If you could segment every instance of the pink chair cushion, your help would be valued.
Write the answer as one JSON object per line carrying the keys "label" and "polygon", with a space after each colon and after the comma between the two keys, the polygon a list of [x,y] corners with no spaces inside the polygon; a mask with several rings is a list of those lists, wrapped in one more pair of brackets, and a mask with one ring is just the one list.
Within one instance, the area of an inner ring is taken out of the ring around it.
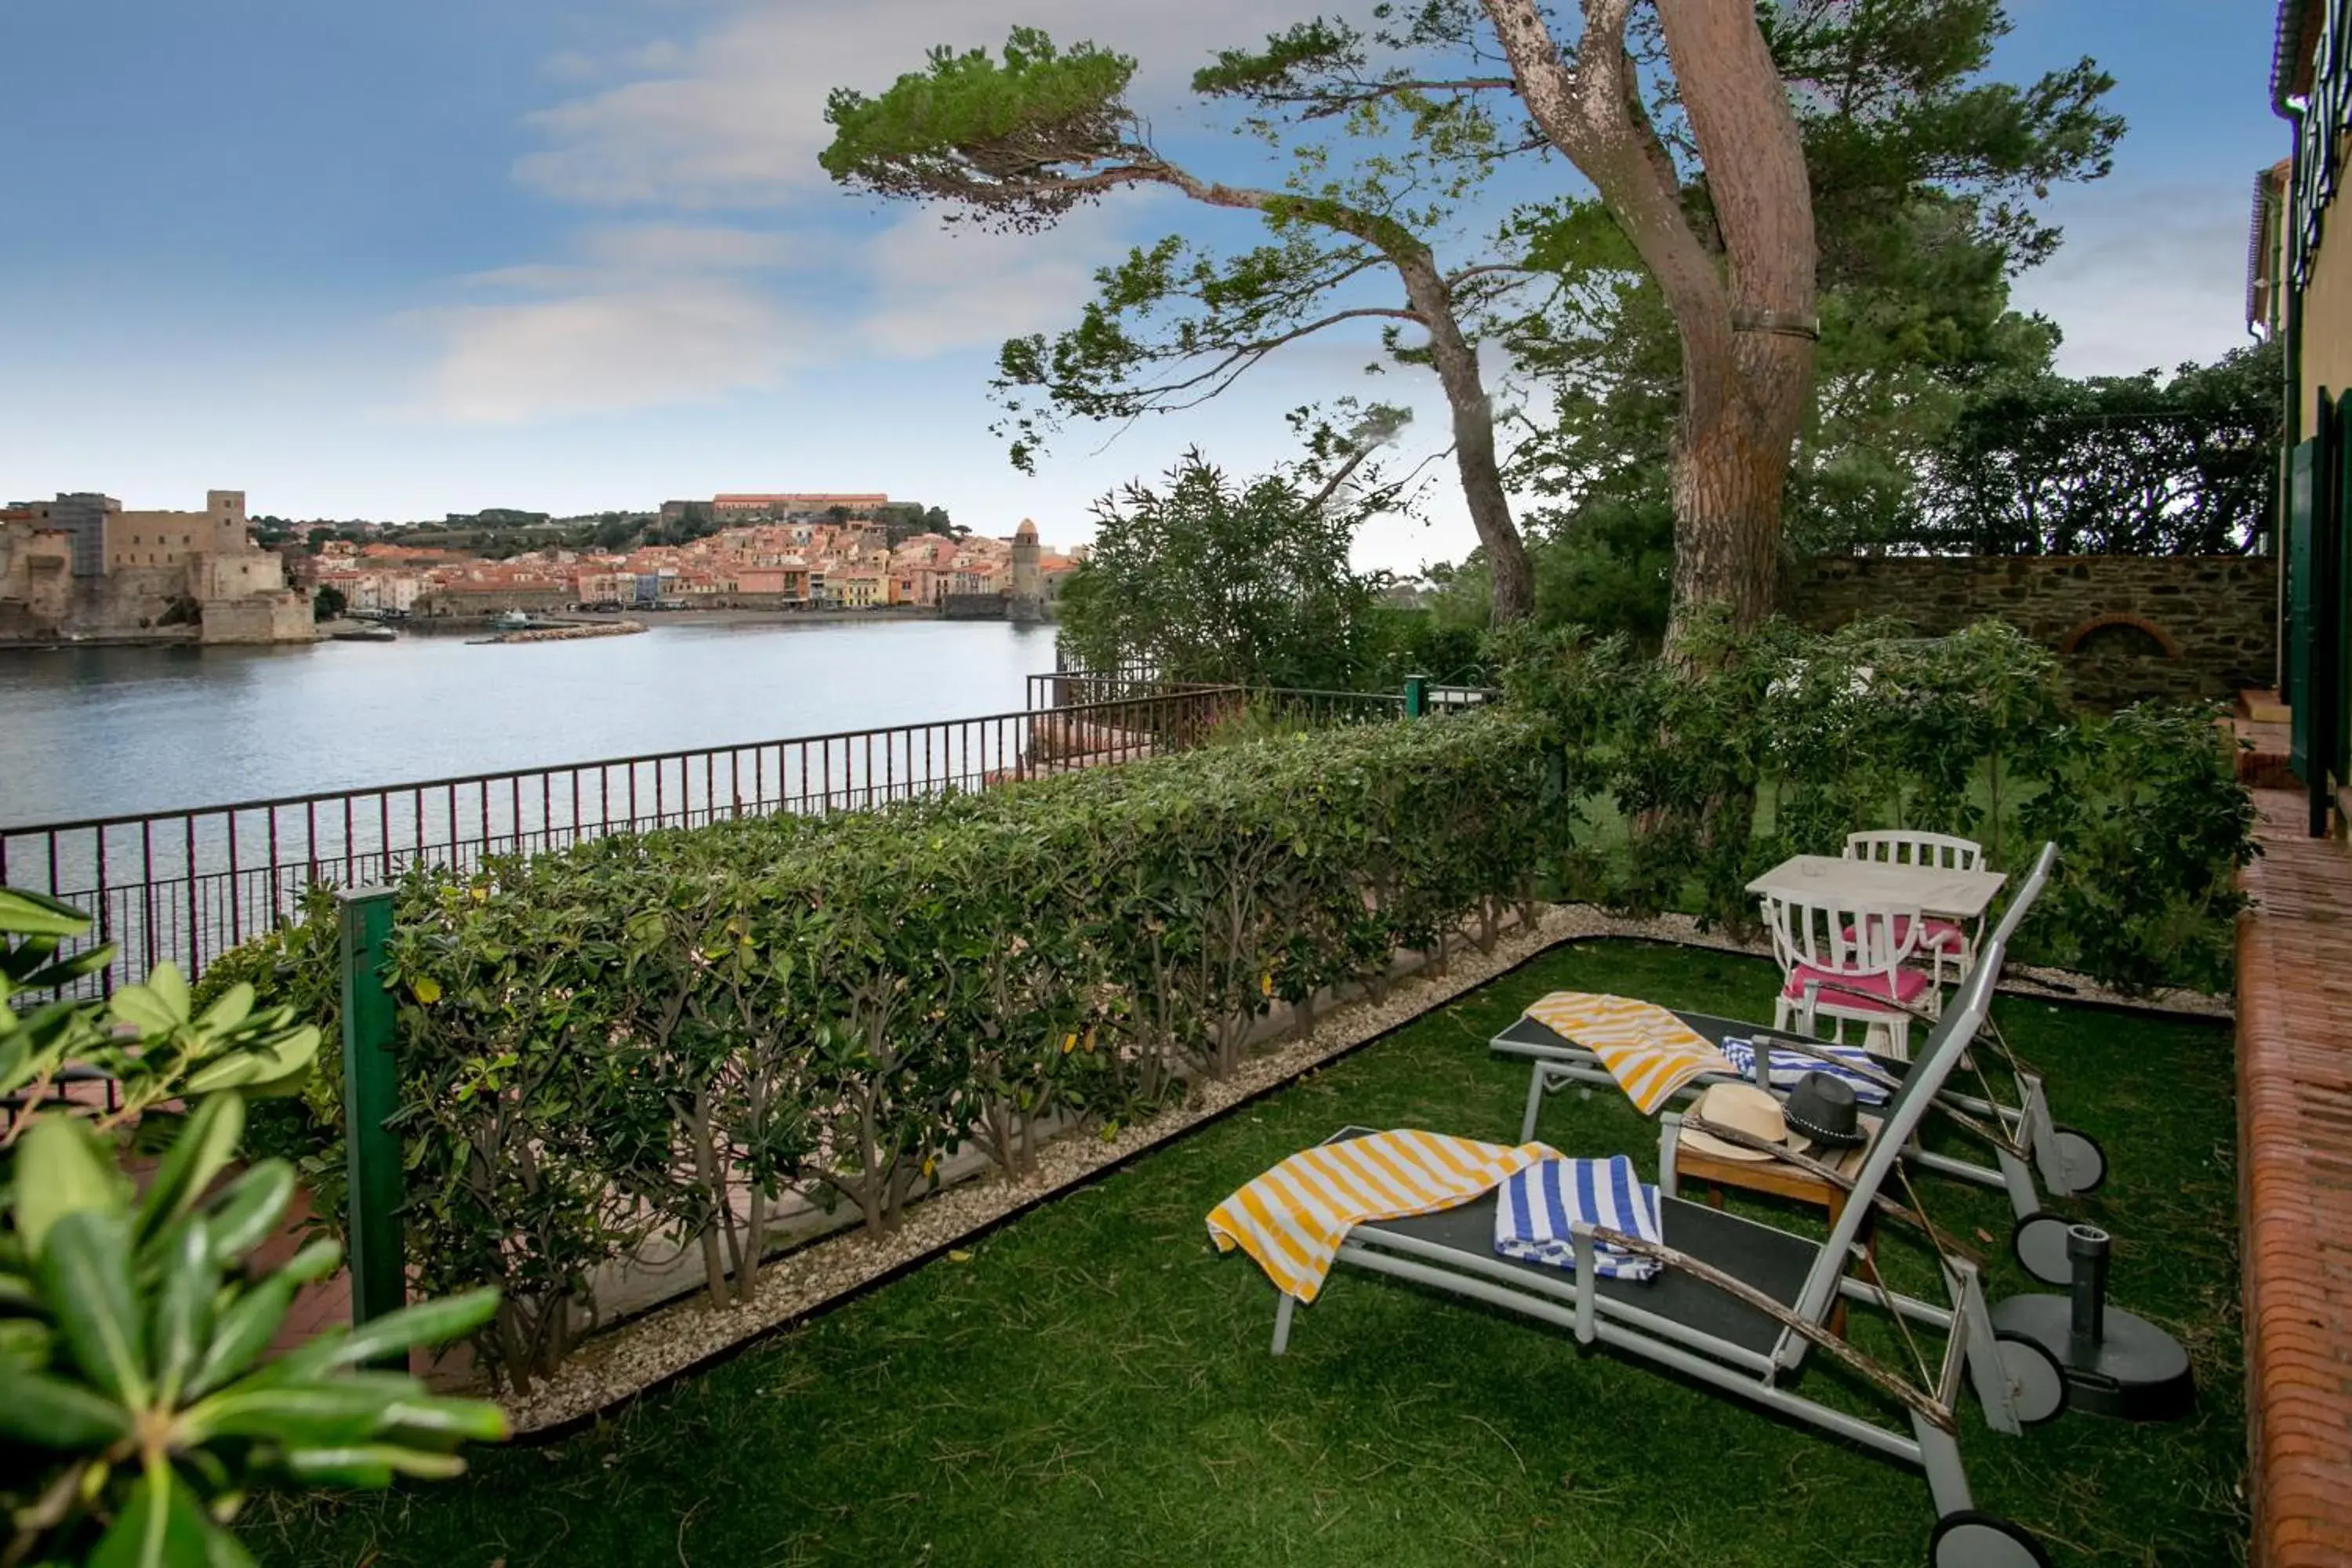
{"label": "pink chair cushion", "polygon": [[1896,970],[1891,981],[1885,973],[1846,973],[1800,963],[1791,973],[1782,994],[1790,999],[1801,999],[1808,985],[1819,985],[1819,999],[1834,1006],[1895,1012],[1893,1007],[1873,1008],[1871,1004],[1889,1001],[1908,1005],[1931,985],[1927,973],[1906,967]]}
{"label": "pink chair cushion", "polygon": [[[1954,954],[1966,950],[1966,935],[1959,924],[1949,920],[1927,916],[1923,921],[1921,943],[1925,946]],[[1898,945],[1906,939],[1911,916],[1897,915],[1893,920],[1893,939]],[[1841,934],[1849,943],[1856,940],[1855,929],[1847,926]]]}

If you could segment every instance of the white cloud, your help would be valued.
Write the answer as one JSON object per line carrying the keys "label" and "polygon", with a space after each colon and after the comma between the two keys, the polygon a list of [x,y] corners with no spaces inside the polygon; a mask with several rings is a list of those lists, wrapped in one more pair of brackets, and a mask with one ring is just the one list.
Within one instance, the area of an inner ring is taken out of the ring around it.
{"label": "white cloud", "polygon": [[744,229],[657,226],[592,231],[582,238],[582,262],[525,264],[472,275],[459,283],[541,296],[511,303],[467,304],[416,313],[415,323],[437,341],[436,359],[409,415],[465,424],[508,424],[624,409],[716,402],[735,392],[774,387],[808,354],[809,331],[753,273],[783,265],[794,249],[787,237]]}
{"label": "white cloud", "polygon": [[684,278],[512,305],[466,307],[425,313],[425,323],[446,340],[414,415],[463,424],[507,424],[657,405],[715,402],[732,392],[775,386],[794,362],[797,328],[772,300],[732,282]]}
{"label": "white cloud", "polygon": [[1030,235],[992,232],[966,224],[948,225],[929,213],[912,212],[866,243],[866,276],[873,290],[857,334],[860,343],[895,357],[919,358],[1071,324],[1076,304],[1093,293],[1093,270],[1124,247],[1111,219],[1098,208],[1082,209],[1045,234]]}
{"label": "white cloud", "polygon": [[2132,374],[2153,367],[2168,373],[2183,361],[2207,362],[2247,342],[2243,316],[2247,200],[2242,184],[2163,185],[2141,184],[2089,188],[2065,199],[2053,214],[2065,231],[2065,242],[2052,262],[2022,278],[2015,289],[2018,306],[2051,316],[2064,332],[2056,365],[2071,375]]}
{"label": "white cloud", "polygon": [[[557,199],[586,205],[661,204],[684,208],[772,206],[828,184],[815,159],[830,137],[822,114],[826,96],[837,85],[877,92],[902,73],[921,68],[928,47],[999,46],[1007,29],[1002,14],[979,12],[965,0],[740,0],[691,43],[649,45],[617,63],[616,70],[635,79],[577,97],[527,117],[548,145],[519,161],[515,173],[524,184]],[[1143,63],[1139,95],[1148,100],[1205,59],[1212,47],[1242,45],[1318,8],[1299,0],[1201,0],[1181,6],[1104,6],[1083,0],[1033,0],[1019,18],[1070,43],[1086,38],[1134,54]]]}
{"label": "white cloud", "polygon": [[634,271],[761,268],[777,267],[793,258],[800,248],[787,235],[724,227],[650,225],[593,231],[586,244],[591,259],[603,266]]}

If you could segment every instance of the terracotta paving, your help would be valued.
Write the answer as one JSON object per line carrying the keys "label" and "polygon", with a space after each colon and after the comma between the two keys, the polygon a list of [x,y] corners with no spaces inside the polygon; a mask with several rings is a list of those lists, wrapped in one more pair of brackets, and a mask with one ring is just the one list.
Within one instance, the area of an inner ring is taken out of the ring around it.
{"label": "terracotta paving", "polygon": [[2258,906],[2240,927],[2238,1058],[2252,1562],[2262,1568],[2352,1565],[2352,852],[2342,841],[2305,837],[2305,804],[2300,792],[2257,790],[2263,854],[2242,879]]}

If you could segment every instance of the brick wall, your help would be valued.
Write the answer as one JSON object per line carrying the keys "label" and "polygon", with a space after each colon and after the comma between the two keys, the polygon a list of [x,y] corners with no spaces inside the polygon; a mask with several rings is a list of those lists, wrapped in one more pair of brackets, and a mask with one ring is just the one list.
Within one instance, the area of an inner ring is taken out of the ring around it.
{"label": "brick wall", "polygon": [[2003,619],[2058,653],[2073,695],[2088,707],[2110,708],[2144,699],[2229,700],[2240,689],[2274,684],[2277,564],[2271,557],[1988,556],[1820,558],[1795,566],[1783,601],[1790,616],[1816,629],[1833,629],[1859,618],[1885,616],[1906,620],[1924,635],[1943,635],[1987,616]]}

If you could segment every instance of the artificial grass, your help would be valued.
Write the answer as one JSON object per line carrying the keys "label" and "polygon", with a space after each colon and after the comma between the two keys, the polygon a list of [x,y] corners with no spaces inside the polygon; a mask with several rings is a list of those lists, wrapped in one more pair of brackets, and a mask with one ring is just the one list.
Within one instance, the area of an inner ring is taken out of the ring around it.
{"label": "artificial grass", "polygon": [[[1202,1216],[1235,1185],[1341,1125],[1417,1126],[1514,1142],[1526,1069],[1487,1052],[1486,1040],[1545,990],[1601,989],[1741,1016],[1768,1016],[1774,973],[1760,961],[1647,944],[1601,941],[1562,947],[1351,1057],[903,1280],[647,1399],[561,1445],[478,1452],[466,1479],[377,1497],[275,1505],[247,1518],[247,1541],[267,1562],[396,1565],[933,1563],[1876,1564],[1922,1562],[1934,1510],[1918,1474],[1521,1320],[1346,1269],[1299,1315],[1287,1356],[1267,1354],[1275,1295],[1246,1257],[1213,1252]],[[2208,1564],[2243,1559],[2231,1047],[2226,1028],[2006,999],[1995,1010],[2015,1049],[2047,1072],[2059,1116],[2105,1143],[2109,1182],[2074,1208],[2116,1233],[2113,1300],[2180,1333],[2196,1357],[2198,1411],[2181,1423],[2134,1427],[2074,1413],[2013,1439],[1992,1435],[1965,1395],[1961,1438],[1978,1502],[2037,1530],[2059,1563]],[[1989,1253],[1993,1297],[2038,1289],[2007,1255],[2008,1205],[1993,1192],[1924,1178],[1917,1188],[1940,1223]],[[1653,1164],[1655,1130],[1613,1095],[1551,1100],[1538,1135],[1571,1153],[1626,1151]],[[1806,1387],[1833,1382],[1813,1361]]]}

